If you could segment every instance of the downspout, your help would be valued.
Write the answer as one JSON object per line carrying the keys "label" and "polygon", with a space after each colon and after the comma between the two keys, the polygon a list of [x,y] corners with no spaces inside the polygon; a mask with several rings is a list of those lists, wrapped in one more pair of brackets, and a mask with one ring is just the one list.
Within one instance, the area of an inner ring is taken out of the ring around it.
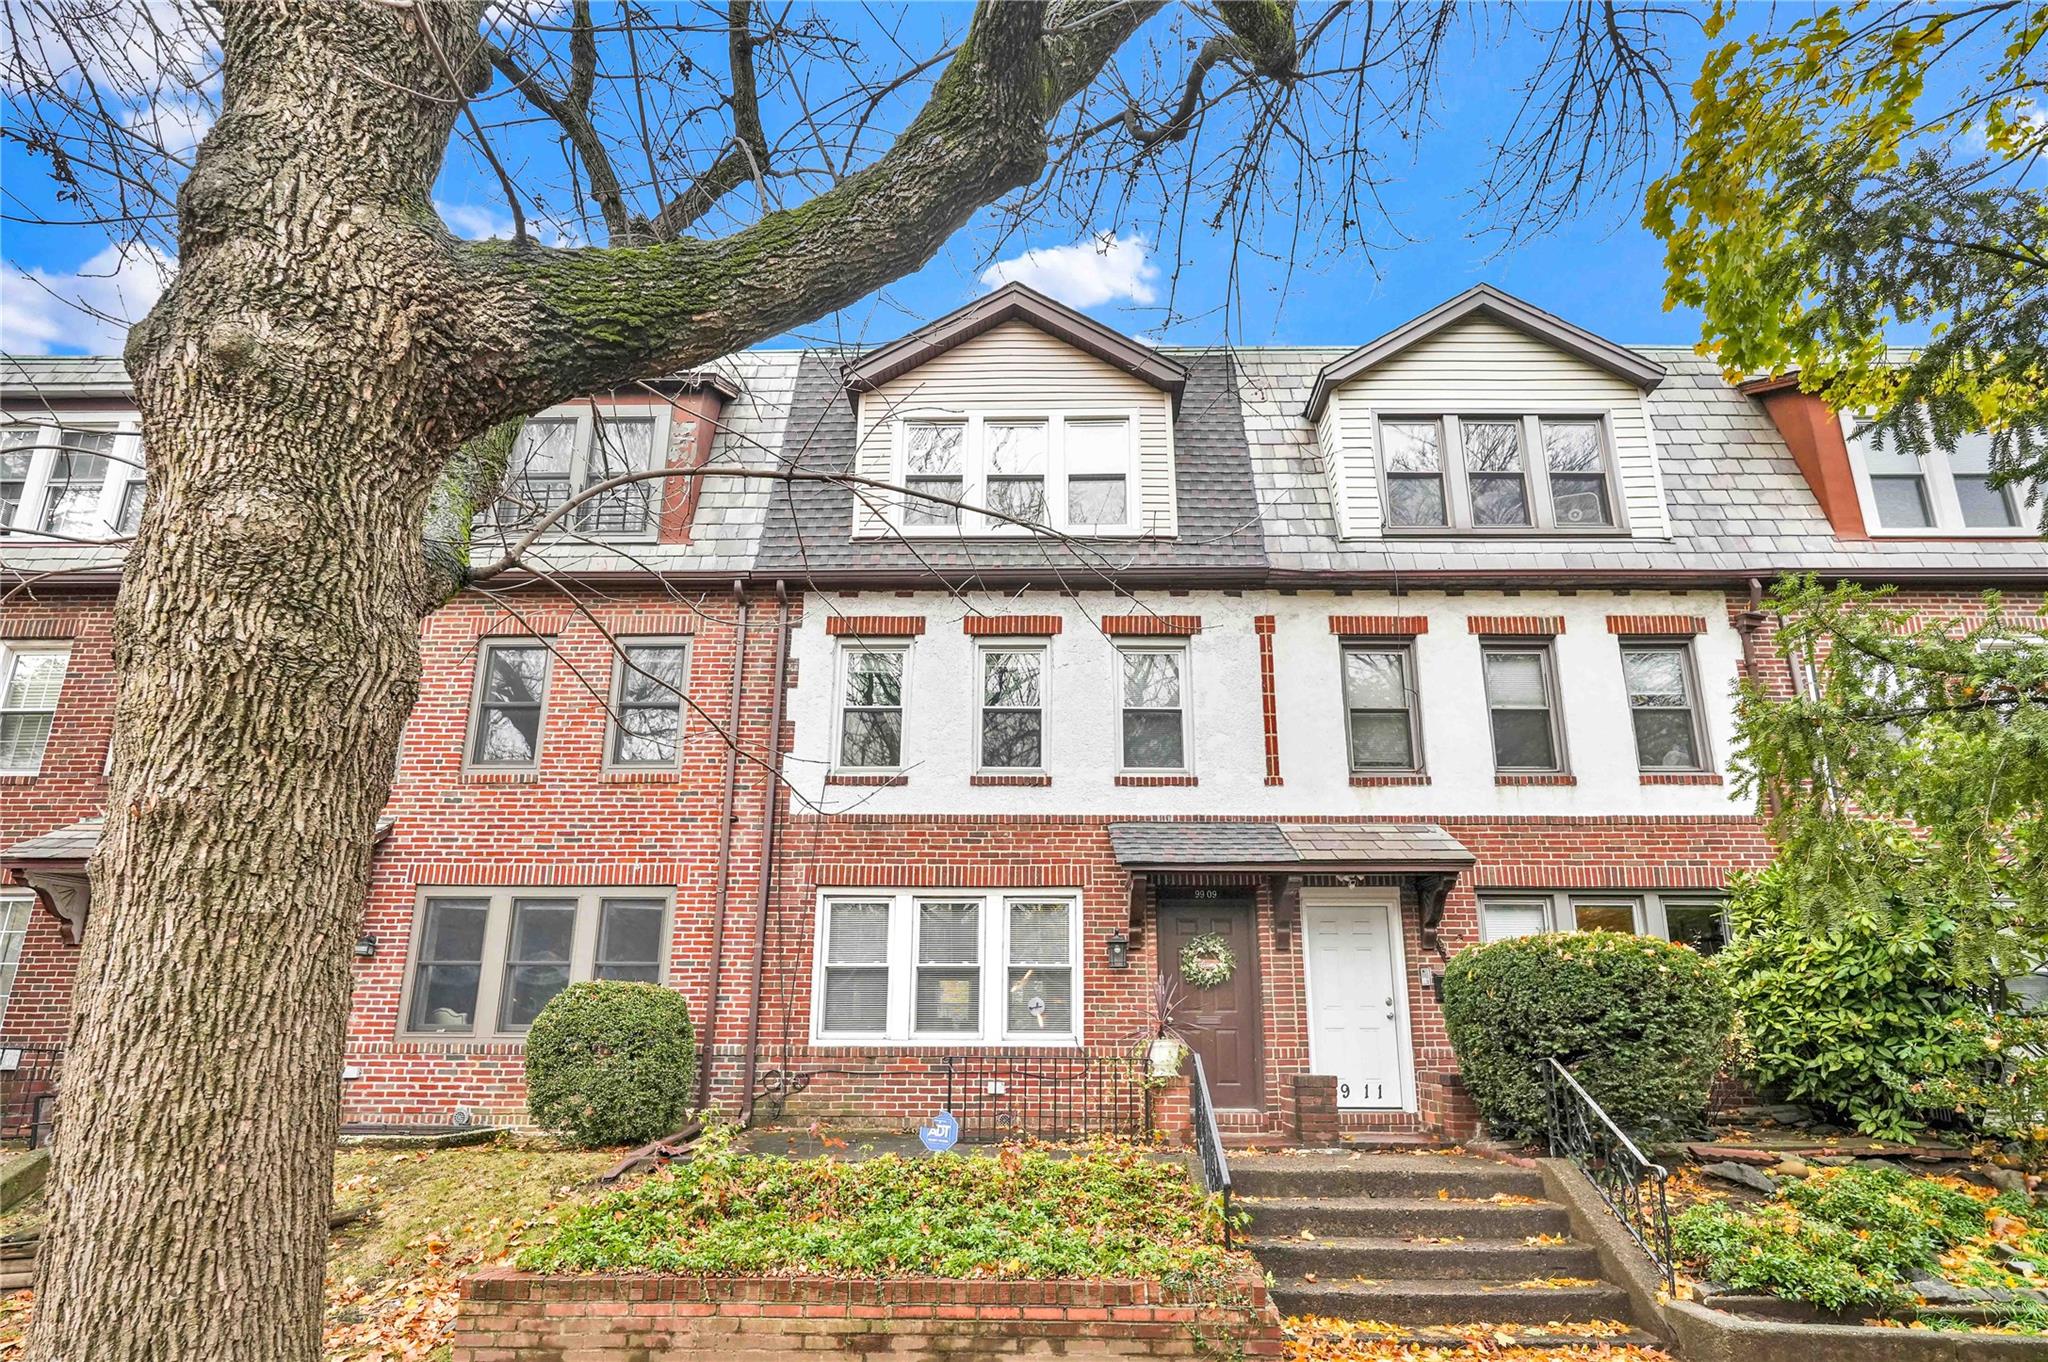
{"label": "downspout", "polygon": [[[1740,639],[1744,672],[1750,683],[1758,686],[1762,684],[1757,664],[1756,635],[1767,618],[1762,610],[1763,588],[1760,579],[1752,577],[1748,583],[1748,607],[1737,616],[1735,623]],[[1778,806],[1775,792],[1767,788],[1763,791],[1766,817],[1774,817]],[[1797,688],[1801,682],[1794,669],[1793,683]],[[1793,665],[1788,657],[1788,667]]]}
{"label": "downspout", "polygon": [[767,785],[761,817],[761,858],[754,918],[748,1002],[748,1032],[744,1058],[741,1121],[742,1128],[751,1124],[753,1118],[761,1018],[761,1000],[765,955],[765,935],[773,873],[777,825],[775,817],[780,788],[781,740],[785,706],[789,637],[787,584],[778,577],[775,586],[777,600],[776,649],[767,762]]}
{"label": "downspout", "polygon": [[743,580],[735,578],[732,589],[737,611],[736,638],[725,733],[727,737],[716,862],[716,896],[712,927],[708,1002],[701,1030],[697,1102],[700,1108],[709,1107],[716,1026],[721,996],[725,920],[728,909],[731,837],[735,808],[740,732],[739,727],[749,621],[749,604]]}

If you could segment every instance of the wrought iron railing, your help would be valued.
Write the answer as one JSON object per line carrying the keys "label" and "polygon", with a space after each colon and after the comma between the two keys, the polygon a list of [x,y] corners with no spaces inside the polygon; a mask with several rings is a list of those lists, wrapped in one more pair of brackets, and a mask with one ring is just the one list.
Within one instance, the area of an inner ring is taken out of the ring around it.
{"label": "wrought iron railing", "polygon": [[1232,1208],[1232,1180],[1201,1055],[1190,1050],[1189,1058],[1194,1069],[1190,1090],[1193,1132],[1205,1190],[1221,1197],[1224,1247],[1233,1248]]}
{"label": "wrought iron railing", "polygon": [[60,1046],[19,1044],[0,1038],[0,1139],[26,1139],[32,1149],[48,1141],[63,1053]]}
{"label": "wrought iron railing", "polygon": [[1549,1145],[1552,1156],[1569,1159],[1586,1175],[1608,1208],[1661,1271],[1668,1289],[1675,1289],[1675,1266],[1666,1190],[1668,1169],[1649,1160],[1567,1070],[1554,1058],[1546,1060],[1545,1076],[1549,1111]]}
{"label": "wrought iron railing", "polygon": [[1100,1135],[1140,1140],[1150,1131],[1149,1094],[1140,1060],[1126,1054],[1049,1051],[1030,1055],[946,1055],[939,1061],[945,1076],[945,1107],[959,1123],[961,1139],[967,1143],[1016,1139],[1058,1140]]}

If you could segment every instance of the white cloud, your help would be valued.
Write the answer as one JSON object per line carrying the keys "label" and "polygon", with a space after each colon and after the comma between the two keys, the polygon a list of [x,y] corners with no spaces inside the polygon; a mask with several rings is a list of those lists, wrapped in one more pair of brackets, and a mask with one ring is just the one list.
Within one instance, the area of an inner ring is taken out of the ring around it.
{"label": "white cloud", "polygon": [[11,264],[0,264],[0,352],[22,354],[69,352],[120,354],[129,327],[152,307],[176,268],[170,258],[148,246],[109,244],[73,272],[53,272],[37,267],[24,271]]}
{"label": "white cloud", "polygon": [[166,154],[181,161],[187,159],[213,125],[216,117],[215,109],[201,100],[167,95],[150,104],[133,109],[122,115],[123,125],[145,142],[161,146]]}
{"label": "white cloud", "polygon": [[1148,247],[1136,235],[1116,236],[1107,233],[1068,245],[1026,251],[1016,257],[997,261],[982,273],[981,281],[991,289],[1017,281],[1077,308],[1086,308],[1117,300],[1148,306],[1156,300],[1157,267],[1151,262]]}
{"label": "white cloud", "polygon": [[446,226],[458,236],[472,240],[496,238],[510,240],[514,229],[510,214],[504,210],[468,204],[436,200],[435,207]]}

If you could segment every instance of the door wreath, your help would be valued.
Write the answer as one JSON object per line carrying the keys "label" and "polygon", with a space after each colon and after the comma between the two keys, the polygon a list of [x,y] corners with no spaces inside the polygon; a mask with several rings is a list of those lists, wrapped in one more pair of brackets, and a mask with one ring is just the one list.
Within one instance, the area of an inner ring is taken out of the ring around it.
{"label": "door wreath", "polygon": [[1228,944],[1219,934],[1205,933],[1194,937],[1185,944],[1179,958],[1180,973],[1184,981],[1194,989],[1211,989],[1227,983],[1234,976],[1236,961]]}

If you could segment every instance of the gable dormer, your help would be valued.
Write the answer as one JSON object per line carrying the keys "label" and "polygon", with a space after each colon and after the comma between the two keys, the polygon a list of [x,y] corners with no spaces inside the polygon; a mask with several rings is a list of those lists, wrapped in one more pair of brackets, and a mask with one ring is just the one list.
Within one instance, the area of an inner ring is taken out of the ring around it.
{"label": "gable dormer", "polygon": [[[847,367],[844,380],[856,414],[856,473],[865,478],[996,511],[1075,535],[1171,537],[1177,532],[1173,423],[1186,371],[1157,352],[1049,298],[1014,282],[900,340],[869,352]],[[856,537],[1024,537],[1031,532],[1010,521],[928,500],[877,492],[857,499],[853,527]]]}
{"label": "gable dormer", "polygon": [[1492,288],[1481,284],[1324,367],[1311,390],[1305,414],[1313,422],[1343,537],[1604,536],[1665,537],[1669,533],[1647,395],[1664,377],[1661,365]]}

